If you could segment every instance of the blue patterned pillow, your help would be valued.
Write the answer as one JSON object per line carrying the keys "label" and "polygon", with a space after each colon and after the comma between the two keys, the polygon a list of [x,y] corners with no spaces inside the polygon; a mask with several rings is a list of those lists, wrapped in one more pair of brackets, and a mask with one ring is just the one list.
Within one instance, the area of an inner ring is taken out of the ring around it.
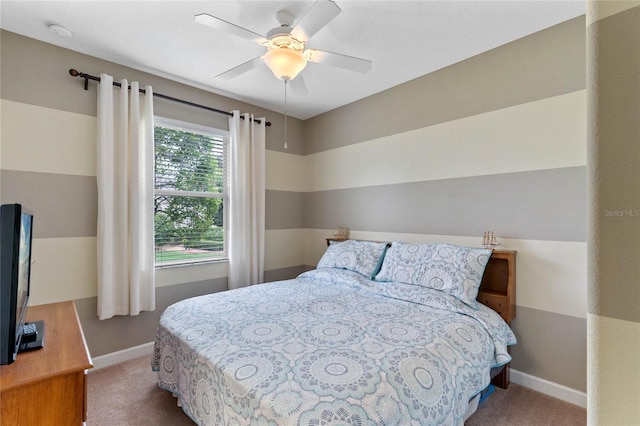
{"label": "blue patterned pillow", "polygon": [[473,307],[477,305],[476,299],[486,265],[493,251],[488,249],[465,247],[446,244],[415,244],[394,242],[386,254],[380,271],[375,277],[375,281],[393,281],[411,284],[434,289],[442,291],[456,297],[468,305]]}
{"label": "blue patterned pillow", "polygon": [[351,240],[347,240],[342,242],[332,241],[322,257],[318,263],[317,268],[336,268],[345,269],[357,272],[365,276],[370,280],[374,277],[380,268],[387,245],[386,243],[381,243]]}

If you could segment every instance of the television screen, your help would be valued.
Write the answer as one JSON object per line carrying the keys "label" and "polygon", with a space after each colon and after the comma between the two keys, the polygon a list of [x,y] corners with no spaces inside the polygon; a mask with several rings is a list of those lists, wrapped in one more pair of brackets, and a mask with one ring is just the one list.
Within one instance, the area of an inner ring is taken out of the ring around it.
{"label": "television screen", "polygon": [[33,222],[33,216],[19,204],[3,204],[0,210],[0,364],[10,364],[14,362],[19,348],[22,335],[25,316],[30,290],[31,258]]}
{"label": "television screen", "polygon": [[21,222],[19,240],[19,257],[18,278],[16,311],[16,337],[22,331],[17,328],[22,326],[28,300],[30,284],[31,260],[31,242],[32,216],[25,212],[21,212]]}

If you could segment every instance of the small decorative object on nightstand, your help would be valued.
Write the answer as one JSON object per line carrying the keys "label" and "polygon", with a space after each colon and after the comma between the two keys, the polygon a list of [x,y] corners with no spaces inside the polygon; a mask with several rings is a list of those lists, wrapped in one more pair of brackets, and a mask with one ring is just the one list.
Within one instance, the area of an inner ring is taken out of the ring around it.
{"label": "small decorative object on nightstand", "polygon": [[338,227],[334,233],[333,235],[333,239],[336,240],[344,240],[348,239],[349,235],[349,231],[348,228],[342,227]]}
{"label": "small decorative object on nightstand", "polygon": [[483,237],[483,241],[482,245],[486,248],[490,248],[492,249],[500,245],[497,239],[492,231],[485,231]]}

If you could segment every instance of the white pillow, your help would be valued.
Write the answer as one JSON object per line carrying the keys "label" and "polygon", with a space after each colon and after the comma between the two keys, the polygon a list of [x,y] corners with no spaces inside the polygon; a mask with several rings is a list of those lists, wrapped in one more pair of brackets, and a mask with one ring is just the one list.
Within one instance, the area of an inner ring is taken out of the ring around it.
{"label": "white pillow", "polygon": [[380,271],[375,277],[375,281],[393,281],[416,285],[445,292],[456,297],[468,305],[473,307],[477,306],[476,299],[486,265],[492,253],[491,249],[465,247],[446,244],[415,244],[394,242],[386,254]]}
{"label": "white pillow", "polygon": [[357,272],[363,275],[369,279],[373,278],[379,270],[387,245],[386,243],[382,243],[352,240],[346,240],[341,242],[333,240],[318,263],[317,268],[336,268],[345,269]]}

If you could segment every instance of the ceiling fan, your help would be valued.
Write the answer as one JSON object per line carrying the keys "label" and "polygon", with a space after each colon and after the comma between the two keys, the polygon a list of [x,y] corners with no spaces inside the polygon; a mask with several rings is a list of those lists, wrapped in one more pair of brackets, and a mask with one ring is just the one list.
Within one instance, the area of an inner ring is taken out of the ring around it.
{"label": "ceiling fan", "polygon": [[308,62],[330,65],[362,73],[368,72],[373,64],[368,60],[315,49],[305,49],[305,45],[309,39],[340,13],[341,9],[332,0],[317,0],[305,14],[294,24],[295,18],[293,14],[286,10],[277,11],[276,18],[279,25],[271,30],[264,36],[206,13],[195,15],[195,22],[227,32],[265,46],[268,50],[265,54],[228,70],[215,77],[222,80],[229,80],[265,63],[269,67],[276,77],[286,82],[290,82],[292,91],[297,94],[306,94],[307,90],[302,76],[298,75],[306,66]]}

